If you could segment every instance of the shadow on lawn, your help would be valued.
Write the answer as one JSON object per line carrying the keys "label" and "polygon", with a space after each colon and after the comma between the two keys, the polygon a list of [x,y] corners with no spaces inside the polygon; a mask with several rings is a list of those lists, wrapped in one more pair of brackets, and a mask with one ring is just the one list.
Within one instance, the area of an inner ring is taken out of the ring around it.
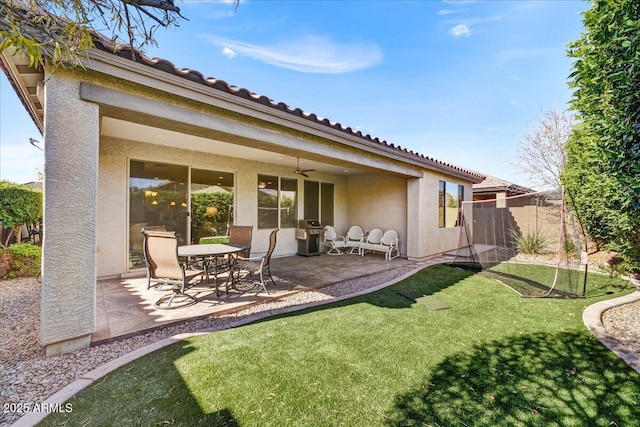
{"label": "shadow on lawn", "polygon": [[572,333],[558,333],[553,335],[537,334],[477,346],[470,352],[449,357],[437,366],[432,375],[420,382],[414,390],[397,397],[393,408],[387,415],[387,426],[443,425],[505,426],[518,425],[640,425],[640,376],[632,370],[603,346],[594,345],[594,339],[586,334]]}
{"label": "shadow on lawn", "polygon": [[191,353],[195,348],[186,340],[180,345],[174,345],[162,348],[146,356],[146,363],[142,364],[135,361],[114,372],[103,377],[68,401],[73,405],[73,412],[51,414],[42,421],[41,426],[128,426],[159,425],[194,426],[220,426],[233,427],[240,426],[230,409],[224,408],[208,413],[198,404],[175,364],[182,357]]}
{"label": "shadow on lawn", "polygon": [[316,311],[354,304],[365,303],[385,308],[404,309],[409,308],[416,303],[399,294],[401,292],[408,292],[417,293],[427,296],[437,295],[441,291],[454,286],[463,280],[475,274],[472,272],[439,265],[425,267],[425,268],[413,275],[402,280],[401,282],[375,292],[320,306],[315,307],[292,314],[295,315],[302,314],[309,311]]}

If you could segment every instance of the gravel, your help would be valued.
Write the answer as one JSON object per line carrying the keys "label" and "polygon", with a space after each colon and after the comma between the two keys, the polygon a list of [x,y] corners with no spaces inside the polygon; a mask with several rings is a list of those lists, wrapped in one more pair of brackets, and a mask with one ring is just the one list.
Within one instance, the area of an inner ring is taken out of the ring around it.
{"label": "gravel", "polygon": [[[0,401],[3,405],[25,403],[31,404],[43,402],[45,399],[86,373],[114,359],[132,351],[176,334],[210,328],[224,329],[234,322],[260,312],[336,298],[364,291],[406,274],[418,267],[425,266],[432,263],[415,263],[374,275],[346,281],[323,288],[321,293],[312,291],[299,293],[289,297],[254,306],[235,313],[213,318],[190,321],[170,326],[147,333],[68,354],[45,358],[45,350],[39,343],[40,284],[33,278],[23,278],[0,281],[0,337]],[[607,331],[640,356],[640,301],[607,310],[603,316],[603,324]],[[8,426],[24,414],[17,412],[6,412],[0,414],[0,427]]]}
{"label": "gravel", "polygon": [[602,316],[602,323],[606,331],[634,353],[640,356],[640,300],[634,302],[618,306],[605,311]]}
{"label": "gravel", "polygon": [[[0,281],[0,333],[2,337],[0,345],[0,400],[4,404],[32,404],[39,403],[86,373],[112,360],[137,349],[177,334],[211,328],[224,329],[241,319],[263,312],[351,295],[382,284],[410,272],[426,263],[416,263],[352,280],[348,280],[323,288],[321,292],[307,291],[274,301],[252,306],[244,310],[218,317],[184,322],[132,337],[115,341],[76,352],[49,357],[45,357],[45,349],[39,344],[40,286],[34,278],[24,278]],[[0,417],[0,427],[5,427],[16,421],[23,413],[3,411]]]}

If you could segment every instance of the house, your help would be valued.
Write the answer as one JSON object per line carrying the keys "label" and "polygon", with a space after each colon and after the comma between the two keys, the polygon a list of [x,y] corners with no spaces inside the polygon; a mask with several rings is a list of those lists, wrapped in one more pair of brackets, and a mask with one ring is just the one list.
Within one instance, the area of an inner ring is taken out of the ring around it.
{"label": "house", "polygon": [[[294,256],[297,250],[296,229],[299,219],[316,219],[344,233],[354,223],[366,229],[377,227],[399,231],[401,255],[415,260],[430,257],[457,248],[459,233],[456,220],[461,202],[472,198],[472,184],[483,181],[482,174],[434,159],[289,106],[188,69],[178,68],[165,59],[151,59],[125,46],[115,46],[99,36],[82,68],[49,70],[33,69],[26,58],[2,51],[2,67],[30,115],[44,135],[45,163],[44,225],[41,341],[50,355],[87,346],[95,326],[96,279],[141,273],[139,246],[141,225],[163,225],[179,234],[183,243],[197,242],[198,233],[222,233],[227,223],[254,225],[252,253],[266,252],[270,231],[280,228],[275,256]],[[207,220],[206,230],[190,223]]]}
{"label": "house", "polygon": [[[500,207],[500,205],[505,203],[505,199],[516,196],[522,196],[531,193],[535,193],[536,190],[521,186],[499,178],[487,175],[481,182],[475,183],[473,185],[473,201],[486,201],[495,200],[497,204],[493,207]],[[527,203],[531,200],[523,201],[523,203]]]}

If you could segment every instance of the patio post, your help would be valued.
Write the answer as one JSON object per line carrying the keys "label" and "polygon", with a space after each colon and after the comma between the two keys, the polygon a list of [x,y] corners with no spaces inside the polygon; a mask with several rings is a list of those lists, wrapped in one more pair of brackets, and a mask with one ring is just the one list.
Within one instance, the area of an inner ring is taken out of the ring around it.
{"label": "patio post", "polygon": [[41,344],[46,346],[47,355],[69,352],[89,346],[91,334],[95,330],[96,278],[96,216],[97,194],[99,127],[99,106],[79,100],[79,82],[63,76],[47,73],[45,80],[45,130],[44,235],[43,244],[41,310]]}

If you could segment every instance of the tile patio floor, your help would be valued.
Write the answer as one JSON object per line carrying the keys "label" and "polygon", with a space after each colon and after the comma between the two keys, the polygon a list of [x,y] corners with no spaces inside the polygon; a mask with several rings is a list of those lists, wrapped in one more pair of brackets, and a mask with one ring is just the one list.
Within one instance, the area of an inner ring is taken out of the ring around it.
{"label": "tile patio floor", "polygon": [[92,335],[92,342],[96,343],[118,337],[130,335],[172,323],[222,314],[243,309],[251,305],[283,297],[305,290],[318,290],[325,286],[345,280],[415,264],[415,262],[400,258],[389,261],[385,260],[383,255],[375,254],[368,254],[364,257],[348,254],[337,256],[322,255],[309,257],[293,256],[271,259],[271,271],[276,282],[276,288],[269,287],[270,295],[265,294],[261,287],[251,288],[243,284],[244,292],[231,289],[227,296],[222,287],[218,298],[212,285],[198,284],[188,289],[187,293],[195,296],[199,302],[192,306],[167,310],[159,310],[154,307],[154,302],[161,297],[163,291],[147,290],[147,282],[145,276],[102,280],[97,282],[97,320],[96,331]]}

